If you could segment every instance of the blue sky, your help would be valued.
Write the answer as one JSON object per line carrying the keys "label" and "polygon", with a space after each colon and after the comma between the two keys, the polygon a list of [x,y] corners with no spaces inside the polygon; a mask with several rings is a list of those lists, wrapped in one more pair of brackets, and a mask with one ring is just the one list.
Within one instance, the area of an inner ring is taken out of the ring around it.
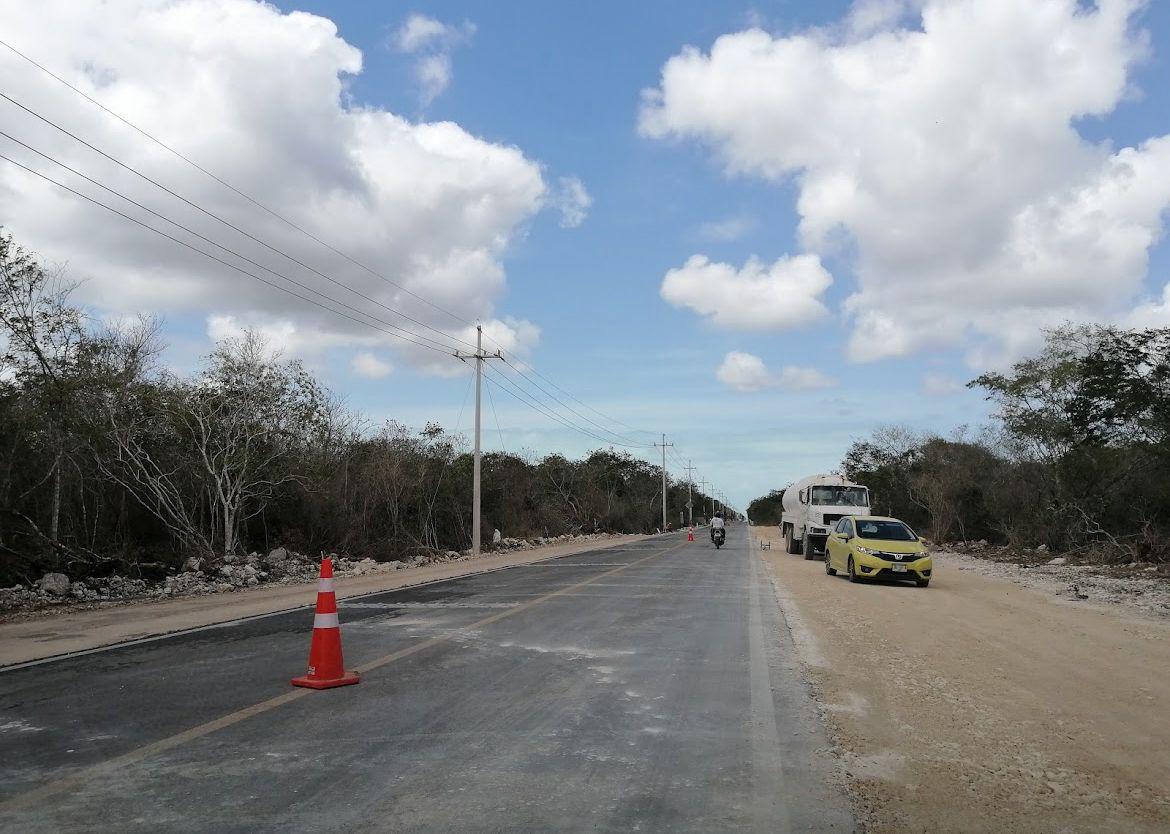
{"label": "blue sky", "polygon": [[[556,210],[518,211],[498,259],[507,283],[492,299],[494,314],[532,322],[542,331],[528,358],[540,372],[597,409],[648,433],[666,433],[676,450],[741,508],[752,498],[811,472],[835,470],[849,444],[881,424],[900,423],[945,434],[986,421],[988,409],[979,394],[960,387],[984,367],[1014,355],[999,344],[993,303],[964,319],[958,312],[980,306],[983,285],[1005,270],[1000,255],[975,264],[965,285],[962,265],[947,265],[956,319],[934,307],[905,304],[910,347],[887,351],[885,330],[865,323],[864,311],[872,307],[901,318],[900,298],[918,298],[912,288],[900,288],[879,215],[929,216],[930,206],[876,205],[876,219],[835,208],[826,215],[845,227],[844,243],[816,245],[798,230],[804,173],[836,171],[842,156],[819,158],[815,147],[789,155],[783,144],[804,141],[799,129],[775,131],[774,147],[744,149],[757,135],[736,132],[773,101],[770,91],[786,83],[747,41],[728,41],[724,58],[706,60],[717,39],[756,27],[778,46],[812,34],[840,47],[922,27],[915,3],[782,2],[753,4],[681,2],[559,4],[543,2],[377,4],[331,0],[277,1],[279,10],[308,12],[333,21],[341,39],[362,52],[362,72],[344,76],[348,107],[389,111],[417,124],[451,121],[486,144],[516,148],[553,190],[562,177],[579,178],[592,201],[580,226],[565,228]],[[815,299],[826,313],[803,326],[777,321],[766,327],[720,326],[691,306],[669,304],[660,293],[664,276],[696,254],[738,270],[753,256],[764,264],[814,251],[833,282]],[[1126,90],[1100,114],[1072,118],[1079,140],[1102,155],[1170,133],[1170,6],[1154,3],[1129,15],[1124,29],[1134,45],[1148,32],[1149,51],[1122,69]],[[468,430],[467,377],[438,377],[382,351],[395,372],[374,380],[350,370],[351,344],[313,352],[306,358],[357,410],[417,426],[432,419]],[[485,414],[485,447],[580,455],[598,443],[559,426],[494,389]],[[1005,310],[1005,337],[1018,355],[1040,324],[1101,307],[1093,276],[1068,280],[1076,303],[1062,304],[1058,275],[1034,279],[1048,294],[1034,316],[1025,308]],[[1170,249],[1160,242],[1140,248],[1151,260],[1136,280],[1129,251],[1101,263],[1126,265],[1098,280],[1131,284],[1108,302],[1118,307],[1105,318],[1121,321],[1145,300],[1156,306],[1170,266]],[[224,305],[164,309],[174,365],[189,368],[209,344],[208,315],[233,310]],[[452,28],[446,44],[408,53],[394,39],[412,13]],[[750,354],[769,370],[756,390],[742,391],[717,380],[717,370],[730,352]],[[1003,206],[1049,204],[1096,172],[1083,162]],[[449,82],[425,104],[416,71],[420,57],[437,51],[449,57]],[[844,125],[842,144],[864,158],[882,137],[847,136],[854,115],[842,103],[823,115]],[[663,67],[689,45],[701,51],[687,77],[703,84],[663,83]],[[780,381],[783,366],[816,371],[834,384],[805,390]],[[1040,81],[1022,91],[1020,107],[1054,108],[1053,123],[1067,123]],[[660,89],[661,130],[639,128],[645,89]],[[871,29],[842,33],[866,8],[891,7]],[[79,265],[85,255],[71,257],[30,227],[31,245]],[[995,66],[955,68],[961,86],[995,74]],[[1096,43],[1085,50],[1107,76],[1114,53]],[[1075,154],[1050,124],[1055,159]],[[37,57],[61,67],[50,38]],[[810,113],[820,107],[815,83],[805,92]],[[956,201],[981,202],[979,190],[955,193]],[[986,214],[955,222],[973,226],[996,219]],[[1143,227],[1161,234],[1161,222],[1145,218]],[[724,112],[719,96],[741,94]],[[1043,160],[1043,145],[1020,152]],[[844,308],[865,283],[855,310]],[[956,114],[969,110],[956,91]],[[777,125],[795,114],[778,110]]]}

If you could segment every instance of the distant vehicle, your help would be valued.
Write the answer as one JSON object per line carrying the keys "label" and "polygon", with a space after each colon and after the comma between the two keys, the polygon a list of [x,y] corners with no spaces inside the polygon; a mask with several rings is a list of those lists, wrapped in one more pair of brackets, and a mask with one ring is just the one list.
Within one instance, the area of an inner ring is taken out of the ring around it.
{"label": "distant vehicle", "polygon": [[840,474],[820,474],[801,479],[783,492],[781,532],[785,539],[787,552],[791,554],[802,553],[806,559],[813,559],[817,549],[822,549],[833,527],[841,518],[851,515],[867,515],[871,512],[869,490],[864,486],[853,483]]}
{"label": "distant vehicle", "polygon": [[719,549],[724,545],[726,534],[725,529],[721,528],[718,528],[712,531],[712,539],[717,549]]}
{"label": "distant vehicle", "polygon": [[913,580],[920,587],[928,587],[932,574],[932,559],[925,545],[925,540],[917,536],[909,526],[897,519],[877,516],[842,517],[837,523],[827,541],[825,557],[825,571],[831,576],[842,570],[852,582],[870,579]]}

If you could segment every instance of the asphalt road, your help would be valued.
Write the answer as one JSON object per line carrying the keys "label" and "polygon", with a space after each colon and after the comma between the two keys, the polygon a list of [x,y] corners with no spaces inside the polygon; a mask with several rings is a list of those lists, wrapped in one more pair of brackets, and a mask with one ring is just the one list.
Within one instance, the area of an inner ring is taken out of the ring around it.
{"label": "asphalt road", "polygon": [[154,832],[361,831],[852,831],[854,824],[766,571],[748,548],[746,525],[733,525],[724,550],[674,534],[615,548],[347,601],[339,609],[347,666],[363,671],[362,684],[322,692],[291,688],[288,678],[304,672],[313,612],[299,611],[0,672],[0,830],[30,832],[105,830]]}

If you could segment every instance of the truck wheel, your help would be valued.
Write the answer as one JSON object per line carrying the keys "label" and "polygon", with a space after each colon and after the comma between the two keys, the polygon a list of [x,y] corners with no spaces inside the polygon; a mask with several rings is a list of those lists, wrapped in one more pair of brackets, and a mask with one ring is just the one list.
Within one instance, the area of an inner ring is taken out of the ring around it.
{"label": "truck wheel", "polygon": [[812,537],[807,531],[802,542],[802,552],[805,560],[813,560],[815,557],[815,551]]}
{"label": "truck wheel", "polygon": [[798,553],[793,535],[793,529],[790,525],[785,532],[786,552],[789,554],[794,554]]}

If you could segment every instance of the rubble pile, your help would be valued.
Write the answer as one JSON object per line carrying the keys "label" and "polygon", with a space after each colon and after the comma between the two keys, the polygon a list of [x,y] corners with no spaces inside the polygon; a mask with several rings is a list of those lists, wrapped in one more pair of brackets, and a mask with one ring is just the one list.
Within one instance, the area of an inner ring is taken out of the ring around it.
{"label": "rubble pile", "polygon": [[[321,558],[278,547],[267,553],[229,554],[215,561],[193,557],[184,562],[180,571],[157,582],[118,576],[72,580],[63,573],[48,573],[34,583],[0,589],[0,613],[137,599],[162,599],[230,592],[263,584],[296,584],[312,582],[318,578]],[[450,562],[470,558],[471,551],[418,553],[400,560],[380,561],[369,558],[356,559],[332,554],[335,577],[351,577],[392,572],[438,562]],[[502,538],[491,548],[494,553],[518,551],[547,545],[607,538],[608,534],[597,533],[526,539]]]}
{"label": "rubble pile", "polygon": [[587,534],[564,534],[559,536],[543,537],[536,537],[528,539],[518,538],[499,538],[492,547],[494,552],[507,552],[565,543],[604,539],[610,538],[611,534],[605,533],[589,533]]}

